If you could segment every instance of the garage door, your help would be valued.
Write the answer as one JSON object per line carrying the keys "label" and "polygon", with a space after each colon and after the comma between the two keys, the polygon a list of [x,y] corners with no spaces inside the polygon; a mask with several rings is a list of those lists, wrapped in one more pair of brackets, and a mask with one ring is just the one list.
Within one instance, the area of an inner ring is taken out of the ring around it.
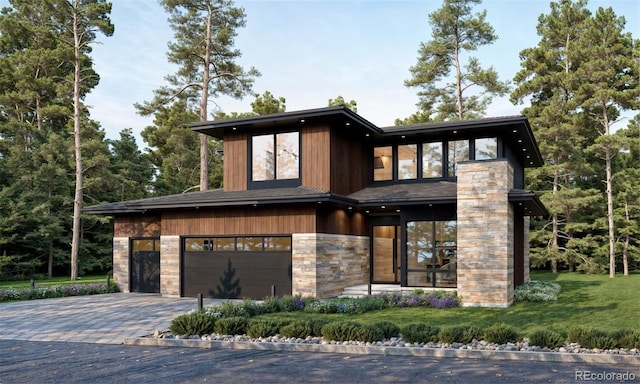
{"label": "garage door", "polygon": [[182,295],[186,297],[194,297],[201,292],[205,297],[218,298],[243,298],[262,299],[271,295],[273,286],[277,296],[291,295],[291,238],[279,236],[244,236],[240,237],[189,237],[183,239],[182,278]]}

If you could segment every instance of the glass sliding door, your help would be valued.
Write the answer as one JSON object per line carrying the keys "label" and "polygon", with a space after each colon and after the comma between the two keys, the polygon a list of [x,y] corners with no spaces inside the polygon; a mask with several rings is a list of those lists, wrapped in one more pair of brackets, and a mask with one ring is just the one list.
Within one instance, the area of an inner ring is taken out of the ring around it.
{"label": "glass sliding door", "polygon": [[457,234],[457,227],[455,219],[447,221],[407,221],[406,226],[406,286],[440,287],[457,287],[457,248],[456,244]]}
{"label": "glass sliding door", "polygon": [[387,226],[373,226],[372,255],[372,282],[377,283],[399,283],[400,259],[400,247],[399,234],[400,226],[389,225]]}

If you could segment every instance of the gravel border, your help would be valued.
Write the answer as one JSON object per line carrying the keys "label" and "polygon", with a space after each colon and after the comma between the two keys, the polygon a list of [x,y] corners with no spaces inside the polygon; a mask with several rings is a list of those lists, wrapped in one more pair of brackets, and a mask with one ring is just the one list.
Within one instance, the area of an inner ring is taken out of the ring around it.
{"label": "gravel border", "polygon": [[244,336],[228,337],[217,340],[197,337],[180,339],[156,337],[152,335],[144,337],[129,337],[124,340],[125,345],[169,347],[183,347],[209,349],[266,350],[271,351],[358,354],[429,357],[438,357],[497,360],[538,361],[578,363],[623,364],[640,365],[640,354],[590,353],[580,352],[522,351],[518,350],[458,349],[441,347],[397,345],[393,346],[339,343],[304,343],[291,341],[275,342],[264,339],[256,341],[244,340],[236,340]]}

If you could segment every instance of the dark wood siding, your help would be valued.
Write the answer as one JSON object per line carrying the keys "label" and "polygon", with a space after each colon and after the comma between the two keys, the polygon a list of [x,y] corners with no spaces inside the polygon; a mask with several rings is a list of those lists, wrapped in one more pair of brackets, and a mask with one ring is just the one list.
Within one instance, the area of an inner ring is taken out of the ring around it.
{"label": "dark wood siding", "polygon": [[347,195],[367,187],[368,181],[368,161],[367,146],[362,138],[359,138],[342,134],[336,129],[333,129],[331,135],[331,192],[343,195]]}
{"label": "dark wood siding", "polygon": [[127,216],[116,216],[114,220],[114,237],[158,237],[161,233],[161,225],[160,216],[154,215],[129,215]]}
{"label": "dark wood siding", "polygon": [[329,191],[331,187],[330,182],[330,148],[331,144],[329,126],[327,125],[320,125],[318,126],[305,126],[302,130],[302,146],[301,150],[302,172],[302,186],[306,187],[315,188],[322,190]]}
{"label": "dark wood siding", "polygon": [[319,233],[354,235],[366,236],[368,233],[368,226],[365,218],[363,214],[358,212],[349,212],[348,210],[338,209],[322,209],[318,211],[317,220],[317,227]]}
{"label": "dark wood siding", "polygon": [[316,232],[315,212],[313,208],[298,207],[288,208],[253,208],[184,210],[168,212],[162,215],[163,235],[235,235],[310,233]]}
{"label": "dark wood siding", "polygon": [[244,133],[229,133],[224,135],[224,139],[223,143],[224,147],[224,167],[223,186],[225,191],[243,191],[247,189],[247,163],[248,159],[247,146],[247,135]]}

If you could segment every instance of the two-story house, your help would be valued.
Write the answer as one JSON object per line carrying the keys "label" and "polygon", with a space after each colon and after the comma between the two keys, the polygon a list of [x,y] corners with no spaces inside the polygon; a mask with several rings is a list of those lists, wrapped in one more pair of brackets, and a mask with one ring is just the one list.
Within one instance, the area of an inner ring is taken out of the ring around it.
{"label": "two-story house", "polygon": [[524,168],[542,166],[542,159],[526,117],[517,116],[379,128],[345,107],[340,106],[229,120],[193,124],[191,129],[224,141],[224,188],[220,189],[106,204],[84,208],[86,213],[110,215],[114,217],[113,263],[114,280],[124,292],[157,292],[170,296],[205,296],[231,298],[263,298],[270,295],[300,294],[320,298],[340,295],[346,287],[360,284],[391,283],[399,286],[456,290],[464,305],[505,306],[512,304],[514,288],[529,278],[528,245],[529,216],[546,215],[545,208],[533,193],[524,189]]}

